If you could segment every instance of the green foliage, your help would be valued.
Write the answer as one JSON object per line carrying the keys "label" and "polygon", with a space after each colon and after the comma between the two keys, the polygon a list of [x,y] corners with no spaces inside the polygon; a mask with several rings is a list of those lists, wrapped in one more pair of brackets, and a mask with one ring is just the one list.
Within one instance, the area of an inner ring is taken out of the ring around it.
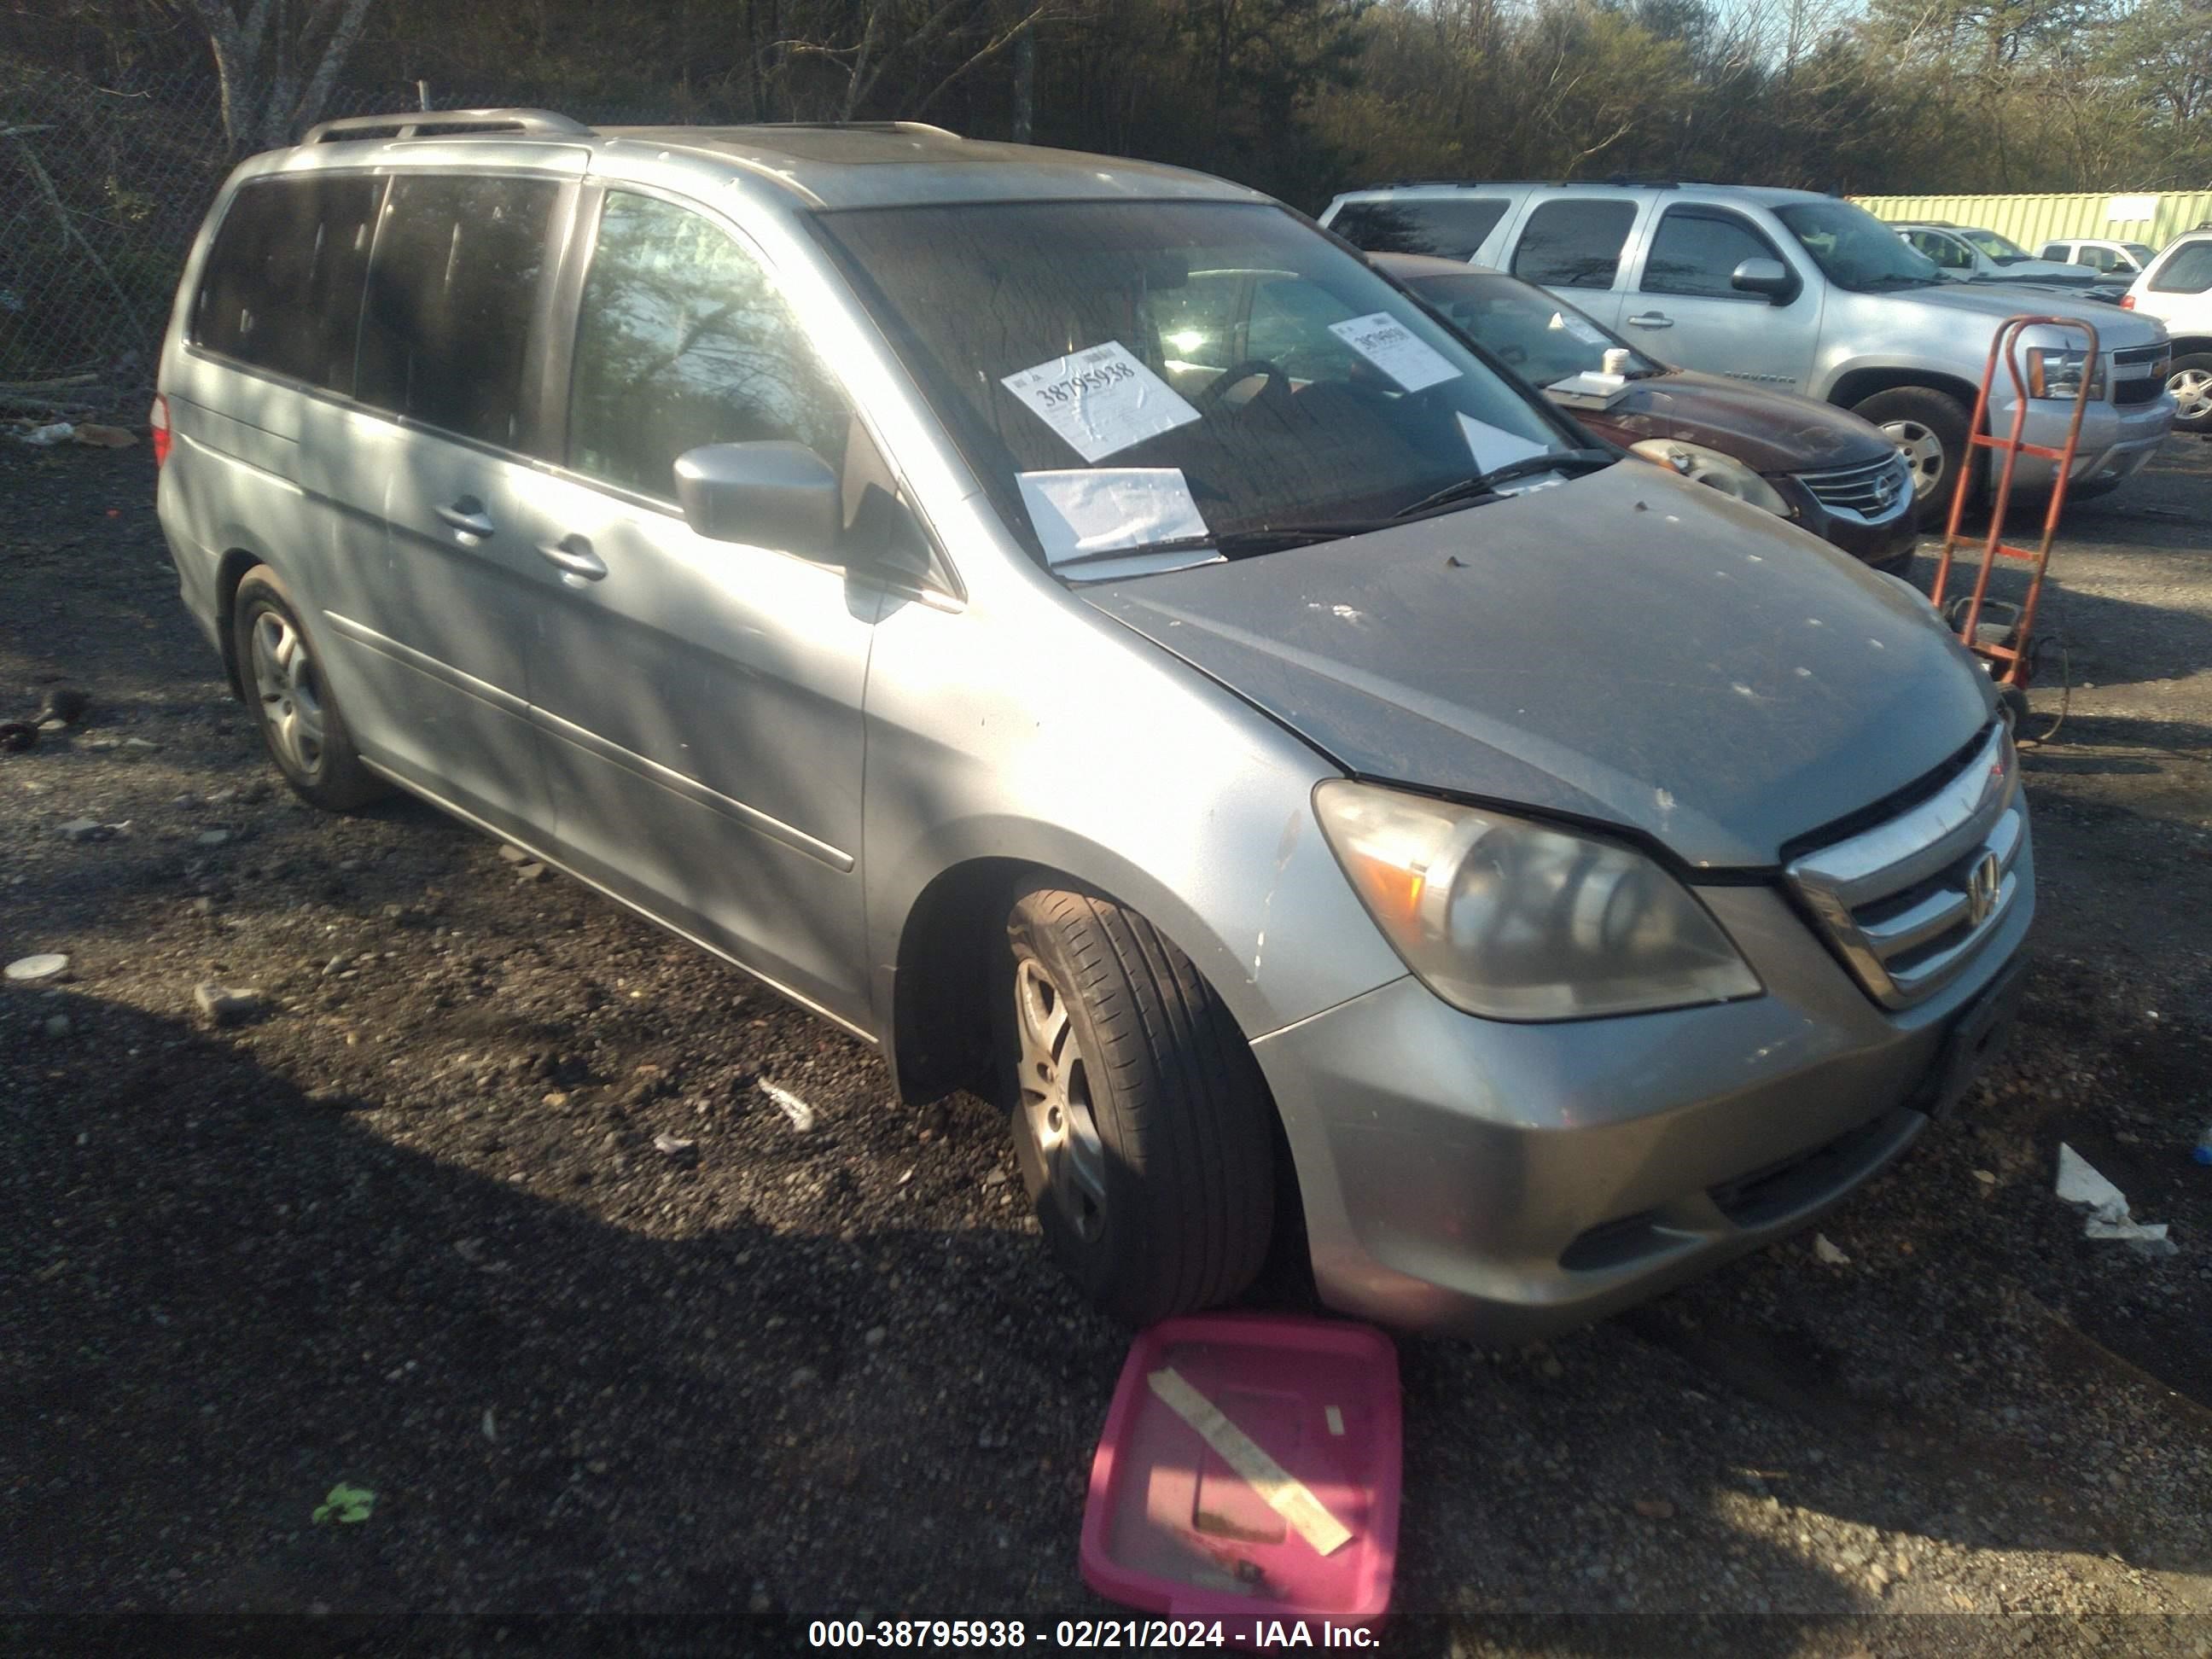
{"label": "green foliage", "polygon": [[311,1518],[313,1524],[321,1525],[334,1521],[340,1524],[359,1524],[369,1519],[376,1499],[375,1492],[340,1482],[331,1489],[325,1502],[314,1510]]}

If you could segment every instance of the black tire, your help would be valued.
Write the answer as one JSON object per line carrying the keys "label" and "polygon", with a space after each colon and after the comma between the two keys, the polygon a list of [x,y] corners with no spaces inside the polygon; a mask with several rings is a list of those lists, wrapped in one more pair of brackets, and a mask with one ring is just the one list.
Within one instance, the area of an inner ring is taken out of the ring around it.
{"label": "black tire", "polygon": [[[1251,1284],[1267,1258],[1276,1193],[1272,1107],[1260,1070],[1241,1033],[1196,967],[1140,915],[1101,897],[1040,884],[1017,896],[1007,924],[1008,944],[994,998],[1003,1095],[1028,1195],[1054,1255],[1091,1300],[1122,1320],[1139,1326],[1231,1301]],[[1050,1122],[1055,1105],[1060,1112],[1057,1143]],[[1032,1058],[1050,1050],[1050,1068]]]}
{"label": "black tire", "polygon": [[[2206,394],[2207,380],[2193,378],[2197,376],[2212,377],[2212,352],[2197,352],[2174,358],[2170,365],[2168,386],[2179,398],[2186,393],[2191,398],[2191,407],[2197,407],[2202,398],[2202,412],[2191,414],[2177,413],[2174,429],[2191,433],[2212,433],[2212,395]],[[2185,382],[2184,376],[2192,377]]]}
{"label": "black tire", "polygon": [[257,566],[242,578],[234,598],[231,621],[240,682],[270,757],[294,791],[313,805],[336,813],[355,811],[386,793],[388,787],[363,768],[335,701],[323,677],[313,644],[284,585],[267,566]]}
{"label": "black tire", "polygon": [[[1971,479],[1970,408],[1946,392],[1925,386],[1901,386],[1878,393],[1854,405],[1852,411],[1886,431],[1915,465],[1917,523],[1923,529],[1943,527],[1960,482]],[[1933,461],[1923,438],[1932,440],[1941,459]]]}
{"label": "black tire", "polygon": [[2017,738],[2023,736],[2029,713],[2028,701],[2024,690],[2015,685],[2000,684],[1996,687],[2000,717],[2008,730]]}

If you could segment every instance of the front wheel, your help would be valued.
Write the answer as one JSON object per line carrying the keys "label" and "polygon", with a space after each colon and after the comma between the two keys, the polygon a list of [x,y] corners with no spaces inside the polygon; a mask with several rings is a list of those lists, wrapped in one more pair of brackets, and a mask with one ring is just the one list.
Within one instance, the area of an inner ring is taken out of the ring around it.
{"label": "front wheel", "polygon": [[1942,526],[1947,520],[1954,496],[1968,477],[1970,411],[1954,397],[1929,386],[1902,386],[1878,393],[1853,406],[1853,411],[1882,429],[1907,460],[1914,486],[1916,520],[1923,529]]}
{"label": "front wheel", "polygon": [[2195,433],[2212,432],[2212,353],[2195,353],[2172,360],[2166,387],[2177,402],[2175,429]]}
{"label": "front wheel", "polygon": [[1066,1270],[1098,1306],[1135,1325],[1228,1302],[1250,1285],[1265,1261],[1273,1230],[1275,1184],[1270,1100],[1256,1063],[1237,1026],[1196,968],[1141,915],[1097,896],[1042,884],[1022,893],[1012,908],[996,1004],[1004,1094],[1024,1182],[1046,1238]]}

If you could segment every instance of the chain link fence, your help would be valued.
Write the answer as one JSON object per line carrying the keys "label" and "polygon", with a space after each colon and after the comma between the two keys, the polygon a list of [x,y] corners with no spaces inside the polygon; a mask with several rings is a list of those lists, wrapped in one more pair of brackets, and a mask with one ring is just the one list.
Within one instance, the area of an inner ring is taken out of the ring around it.
{"label": "chain link fence", "polygon": [[[198,228],[230,166],[216,83],[196,67],[126,88],[106,87],[0,56],[0,417],[120,412],[149,389],[181,266]],[[421,107],[416,88],[338,88],[322,116],[395,113]],[[584,119],[645,124],[681,118],[674,111],[627,108],[572,112]],[[470,107],[520,100],[502,95],[465,96],[437,88],[437,107]]]}

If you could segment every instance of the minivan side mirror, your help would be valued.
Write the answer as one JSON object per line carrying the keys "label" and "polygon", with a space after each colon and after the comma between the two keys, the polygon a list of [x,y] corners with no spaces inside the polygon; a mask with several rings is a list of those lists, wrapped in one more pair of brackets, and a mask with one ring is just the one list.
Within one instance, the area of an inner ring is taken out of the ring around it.
{"label": "minivan side mirror", "polygon": [[686,451],[673,465],[677,497],[690,529],[704,538],[775,549],[802,558],[820,559],[835,554],[842,523],[841,491],[836,472],[811,447],[779,441],[712,444]]}
{"label": "minivan side mirror", "polygon": [[1780,260],[1754,257],[1741,262],[1731,273],[1731,287],[1738,291],[1765,295],[1774,304],[1786,304],[1795,297],[1798,285],[1794,276]]}

